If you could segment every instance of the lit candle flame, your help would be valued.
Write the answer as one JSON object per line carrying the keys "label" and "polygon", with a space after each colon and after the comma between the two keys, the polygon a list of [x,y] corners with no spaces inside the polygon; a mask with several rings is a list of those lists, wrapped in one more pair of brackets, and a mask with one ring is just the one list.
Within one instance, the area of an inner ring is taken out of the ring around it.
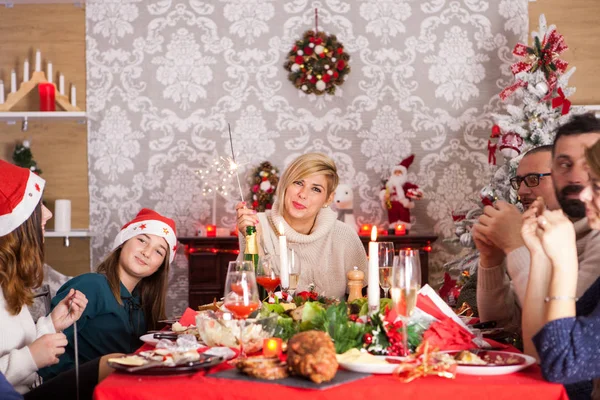
{"label": "lit candle flame", "polygon": [[371,232],[371,241],[375,242],[377,238],[377,227],[375,226],[373,226]]}
{"label": "lit candle flame", "polygon": [[279,225],[279,232],[282,237],[284,234],[284,227],[282,222],[280,222]]}

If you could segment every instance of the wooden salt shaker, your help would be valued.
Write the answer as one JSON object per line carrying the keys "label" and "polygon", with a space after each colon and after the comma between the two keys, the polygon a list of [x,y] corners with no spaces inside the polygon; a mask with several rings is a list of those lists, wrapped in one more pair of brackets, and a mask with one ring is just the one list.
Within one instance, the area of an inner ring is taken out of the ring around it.
{"label": "wooden salt shaker", "polygon": [[347,273],[348,284],[347,282],[349,295],[348,298],[348,303],[354,300],[362,297],[362,291],[364,280],[364,272],[360,271],[357,266],[354,266],[352,271]]}

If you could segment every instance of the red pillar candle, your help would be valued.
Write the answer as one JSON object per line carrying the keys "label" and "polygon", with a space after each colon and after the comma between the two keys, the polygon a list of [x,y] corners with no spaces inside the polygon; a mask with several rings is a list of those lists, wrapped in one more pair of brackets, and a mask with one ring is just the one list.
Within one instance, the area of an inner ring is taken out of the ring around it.
{"label": "red pillar candle", "polygon": [[279,357],[282,352],[282,338],[268,338],[263,340],[263,357]]}
{"label": "red pillar candle", "polygon": [[406,226],[403,224],[397,224],[395,227],[395,235],[397,235],[401,236],[406,235]]}
{"label": "red pillar candle", "polygon": [[207,225],[206,228],[206,236],[209,237],[216,237],[216,229],[217,231],[216,225]]}
{"label": "red pillar candle", "polygon": [[53,84],[49,83],[38,83],[39,101],[39,105],[40,111],[55,111],[55,88]]}

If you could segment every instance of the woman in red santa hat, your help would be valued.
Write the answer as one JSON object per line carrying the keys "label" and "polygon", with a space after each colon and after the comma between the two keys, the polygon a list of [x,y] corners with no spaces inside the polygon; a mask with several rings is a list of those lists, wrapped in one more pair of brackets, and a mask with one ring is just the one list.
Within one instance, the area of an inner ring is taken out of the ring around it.
{"label": "woman in red santa hat", "polygon": [[[84,274],[71,279],[60,288],[52,302],[55,307],[73,288],[84,293],[88,297],[89,303],[78,325],[79,362],[82,363],[106,354],[115,352],[132,353],[141,345],[139,338],[149,330],[158,328],[158,321],[165,318],[165,307],[169,265],[174,259],[177,241],[175,222],[150,209],[142,209],[134,219],[124,225],[114,240],[113,250],[97,268],[97,273]],[[64,355],[60,357],[60,362],[40,371],[40,375],[45,378],[50,378],[75,366],[73,329],[66,329],[65,333],[69,342]]]}
{"label": "woman in red santa hat", "polygon": [[[0,341],[0,371],[19,393],[25,393],[25,399],[42,398],[52,398],[60,393],[62,399],[76,398],[75,376],[70,373],[62,374],[52,381],[39,385],[38,369],[57,363],[67,344],[67,339],[61,332],[79,320],[88,302],[83,292],[72,289],[65,292],[62,300],[56,303],[51,313],[34,323],[27,306],[33,303],[33,289],[41,285],[43,277],[43,239],[45,224],[53,215],[41,202],[45,181],[30,171],[0,160],[0,236]],[[82,373],[87,377],[80,382],[82,398],[91,397],[94,385],[111,371],[108,367],[100,367],[102,360],[96,360],[81,366]]]}

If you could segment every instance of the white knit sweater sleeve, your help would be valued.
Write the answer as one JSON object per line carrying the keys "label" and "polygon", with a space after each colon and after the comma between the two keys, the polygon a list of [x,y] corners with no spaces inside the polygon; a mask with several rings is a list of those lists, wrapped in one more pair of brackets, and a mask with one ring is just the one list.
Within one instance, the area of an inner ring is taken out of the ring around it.
{"label": "white knit sweater sleeve", "polygon": [[19,386],[28,378],[37,371],[37,367],[33,358],[29,350],[29,347],[26,346],[19,349],[14,349],[0,357],[0,372],[4,374],[7,380],[14,386]]}
{"label": "white knit sweater sleeve", "polygon": [[506,260],[506,269],[511,279],[513,288],[519,304],[523,304],[529,278],[530,260],[530,255],[529,250],[524,246],[522,246],[508,253]]}
{"label": "white knit sweater sleeve", "polygon": [[38,338],[46,334],[52,334],[56,333],[56,332],[52,319],[50,315],[47,316],[39,318],[36,324],[36,338]]}
{"label": "white knit sweater sleeve", "polygon": [[345,263],[344,266],[347,273],[355,266],[365,274],[365,279],[363,282],[363,288],[366,284],[366,279],[368,275],[368,262],[366,252],[359,236],[354,230],[346,224],[336,220],[336,224],[335,228],[340,246],[338,249],[344,252]]}

